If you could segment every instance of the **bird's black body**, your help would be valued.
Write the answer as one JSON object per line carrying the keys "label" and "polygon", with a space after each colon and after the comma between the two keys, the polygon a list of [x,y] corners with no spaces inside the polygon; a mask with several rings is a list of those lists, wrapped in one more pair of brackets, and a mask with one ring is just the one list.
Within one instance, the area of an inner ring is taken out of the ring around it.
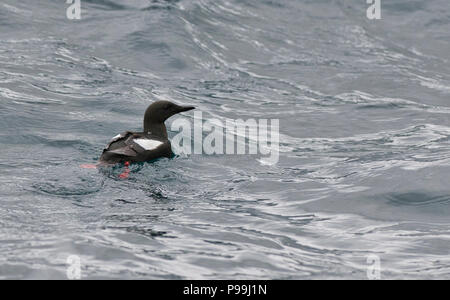
{"label": "bird's black body", "polygon": [[[141,132],[142,133],[128,132],[124,132],[112,140],[109,145],[105,148],[99,161],[111,164],[129,162],[141,162],[150,161],[162,157],[172,157],[173,155],[170,142],[167,138],[166,141],[162,138]],[[154,141],[155,147],[148,150],[136,141],[145,140]],[[160,145],[156,142],[162,143]]]}
{"label": "bird's black body", "polygon": [[144,120],[144,132],[133,132],[127,131],[115,137],[104,149],[100,159],[100,164],[112,164],[128,162],[143,162],[152,160],[163,157],[172,157],[173,153],[171,149],[171,144],[167,136],[167,132],[164,121],[173,115],[182,112],[194,109],[192,106],[187,107],[183,107],[167,101],[157,101],[149,106],[145,113]]}

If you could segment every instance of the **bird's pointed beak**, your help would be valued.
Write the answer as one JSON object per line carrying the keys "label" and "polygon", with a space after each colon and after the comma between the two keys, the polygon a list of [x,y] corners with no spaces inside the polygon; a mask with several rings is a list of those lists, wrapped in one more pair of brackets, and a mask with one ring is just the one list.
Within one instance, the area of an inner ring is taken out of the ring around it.
{"label": "bird's pointed beak", "polygon": [[195,109],[195,107],[191,106],[179,106],[177,110],[177,114],[178,113],[189,111]]}

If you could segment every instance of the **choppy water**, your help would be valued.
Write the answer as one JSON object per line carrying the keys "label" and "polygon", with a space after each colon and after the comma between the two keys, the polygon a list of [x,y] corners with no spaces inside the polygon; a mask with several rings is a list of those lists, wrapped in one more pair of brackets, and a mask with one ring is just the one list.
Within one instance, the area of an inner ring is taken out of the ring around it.
{"label": "choppy water", "polygon": [[[381,257],[381,278],[450,278],[450,118],[450,5],[448,0],[382,0],[382,20],[371,21],[366,18],[367,1],[270,0],[171,0],[82,0],[82,21],[67,20],[65,1],[1,0],[0,11],[0,278],[66,278],[67,256],[76,254],[81,258],[83,278],[216,279],[366,279],[368,254]],[[280,160],[276,166],[263,165],[254,156],[185,156],[134,166],[129,180],[119,180],[120,167],[108,173],[79,168],[82,163],[94,163],[111,137],[125,130],[139,130],[146,105],[159,98],[196,106],[206,118],[280,118],[281,147]]]}

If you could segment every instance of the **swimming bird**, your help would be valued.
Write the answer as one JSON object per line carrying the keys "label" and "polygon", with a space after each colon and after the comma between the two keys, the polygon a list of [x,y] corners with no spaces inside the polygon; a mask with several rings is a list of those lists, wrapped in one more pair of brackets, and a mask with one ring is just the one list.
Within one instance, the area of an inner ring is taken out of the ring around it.
{"label": "swimming bird", "polygon": [[166,126],[164,122],[173,115],[195,109],[193,106],[181,106],[168,101],[156,101],[149,106],[145,112],[143,126],[143,132],[137,132],[127,131],[118,135],[113,138],[103,151],[99,161],[101,165],[106,165],[120,163],[127,163],[151,161],[158,158],[165,157],[171,158],[174,155],[171,148],[171,144],[168,138]]}

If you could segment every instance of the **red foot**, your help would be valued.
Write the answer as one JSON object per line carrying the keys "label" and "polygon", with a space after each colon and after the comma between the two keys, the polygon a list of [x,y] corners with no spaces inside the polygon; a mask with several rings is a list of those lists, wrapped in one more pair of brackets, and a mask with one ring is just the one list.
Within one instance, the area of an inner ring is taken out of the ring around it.
{"label": "red foot", "polygon": [[90,169],[96,169],[97,167],[97,165],[95,164],[84,164],[80,165],[81,168]]}
{"label": "red foot", "polygon": [[130,163],[129,162],[125,162],[125,171],[119,175],[119,178],[123,179],[127,179],[129,176],[130,171],[128,167],[130,166]]}

